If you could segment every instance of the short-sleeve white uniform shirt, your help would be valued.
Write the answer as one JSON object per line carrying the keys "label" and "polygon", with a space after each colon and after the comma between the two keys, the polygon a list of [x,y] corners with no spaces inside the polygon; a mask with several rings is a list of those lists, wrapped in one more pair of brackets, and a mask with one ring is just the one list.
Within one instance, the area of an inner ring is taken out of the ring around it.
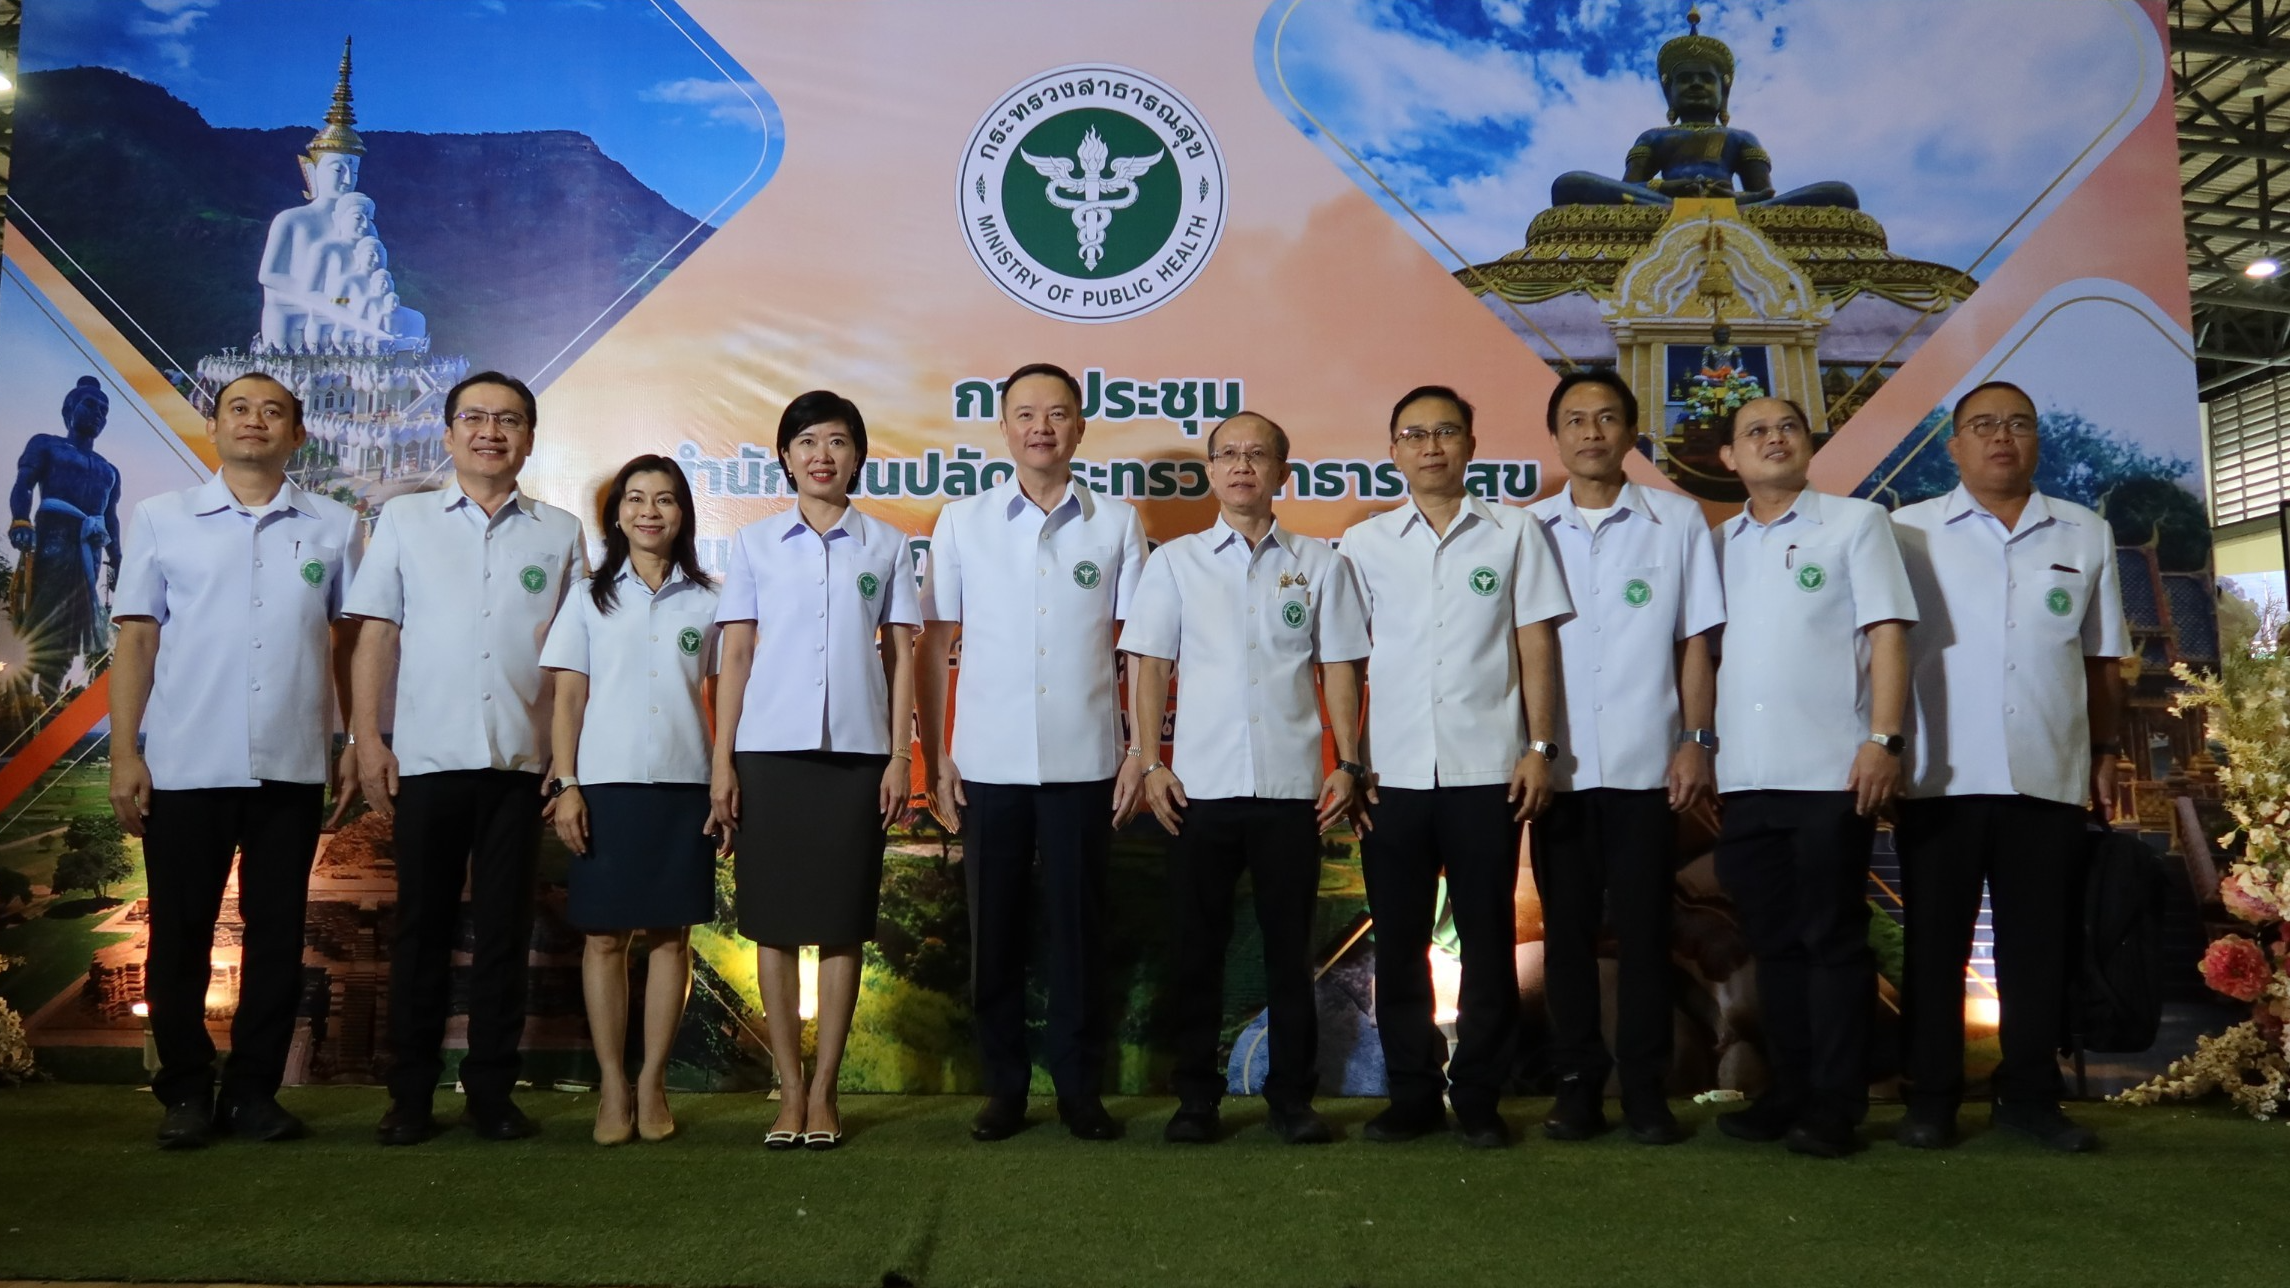
{"label": "short-sleeve white uniform shirt", "polygon": [[705,712],[704,679],[716,671],[718,590],[695,583],[673,566],[657,593],[625,565],[615,576],[616,598],[610,614],[598,611],[587,578],[574,586],[551,628],[539,660],[542,668],[582,673],[589,686],[578,745],[577,776],[583,783],[709,783],[712,755]]}

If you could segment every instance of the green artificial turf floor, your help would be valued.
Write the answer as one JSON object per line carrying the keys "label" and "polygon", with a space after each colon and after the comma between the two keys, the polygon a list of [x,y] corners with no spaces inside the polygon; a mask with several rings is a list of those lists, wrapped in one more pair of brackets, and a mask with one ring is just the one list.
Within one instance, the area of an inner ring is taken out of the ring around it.
{"label": "green artificial turf floor", "polygon": [[[1074,1141],[1049,1121],[995,1146],[967,1141],[968,1098],[847,1097],[848,1144],[834,1154],[767,1153],[759,1144],[776,1106],[760,1095],[679,1096],[679,1138],[604,1151],[587,1141],[592,1098],[541,1090],[521,1099],[546,1129],[537,1140],[494,1145],[458,1130],[418,1148],[379,1149],[369,1134],[384,1100],[371,1089],[297,1089],[283,1097],[317,1132],[304,1142],[160,1153],[149,1139],[158,1114],[148,1094],[123,1088],[41,1085],[0,1091],[0,1278],[357,1284],[1151,1285],[1880,1284],[2277,1282],[2290,1244],[2290,1126],[2249,1122],[2219,1108],[2079,1108],[2109,1145],[2097,1156],[2060,1157],[1971,1121],[1967,1143],[1949,1154],[1915,1154],[1886,1141],[1897,1108],[1872,1115],[1873,1148],[1848,1162],[1816,1162],[1718,1135],[1705,1108],[1680,1106],[1696,1138],[1669,1150],[1634,1146],[1617,1134],[1584,1145],[1554,1146],[1534,1134],[1510,1151],[1470,1153],[1448,1137],[1382,1147],[1358,1138],[1371,1102],[1324,1102],[1343,1139],[1329,1148],[1282,1147],[1268,1137],[1254,1103],[1228,1103],[1231,1139],[1206,1149],[1162,1145],[1167,1099],[1112,1101],[1128,1138],[1098,1145]],[[1508,1104],[1515,1125],[1538,1122],[1547,1101]]]}

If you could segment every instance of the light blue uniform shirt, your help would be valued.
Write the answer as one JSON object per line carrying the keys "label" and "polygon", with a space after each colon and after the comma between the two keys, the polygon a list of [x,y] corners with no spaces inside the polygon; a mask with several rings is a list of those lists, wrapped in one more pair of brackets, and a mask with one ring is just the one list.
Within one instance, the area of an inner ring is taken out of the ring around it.
{"label": "light blue uniform shirt", "polygon": [[156,790],[252,787],[263,781],[323,784],[329,777],[329,738],[335,727],[329,625],[343,612],[343,587],[359,564],[360,528],[353,510],[286,482],[271,504],[258,512],[239,503],[219,476],[200,486],[150,497],[136,508],[128,527],[112,610],[115,618],[149,618],[162,627],[152,692],[144,715],[145,757]]}
{"label": "light blue uniform shirt", "polygon": [[695,583],[674,566],[656,593],[625,564],[616,577],[617,597],[609,615],[596,609],[588,578],[575,585],[553,623],[539,660],[542,668],[582,673],[589,680],[577,752],[577,776],[582,783],[653,783],[704,784],[710,782],[711,752],[704,697],[704,679],[716,671],[718,591]]}

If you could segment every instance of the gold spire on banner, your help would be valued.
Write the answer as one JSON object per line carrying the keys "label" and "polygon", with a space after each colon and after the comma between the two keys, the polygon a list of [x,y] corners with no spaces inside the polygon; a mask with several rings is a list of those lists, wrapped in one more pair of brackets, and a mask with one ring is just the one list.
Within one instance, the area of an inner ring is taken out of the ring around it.
{"label": "gold spire on banner", "polygon": [[355,120],[351,94],[352,39],[346,36],[338,77],[331,104],[324,118],[325,124],[314,136],[307,148],[308,156],[313,157],[324,152],[334,152],[357,156],[363,156],[366,150],[361,139],[353,127]]}

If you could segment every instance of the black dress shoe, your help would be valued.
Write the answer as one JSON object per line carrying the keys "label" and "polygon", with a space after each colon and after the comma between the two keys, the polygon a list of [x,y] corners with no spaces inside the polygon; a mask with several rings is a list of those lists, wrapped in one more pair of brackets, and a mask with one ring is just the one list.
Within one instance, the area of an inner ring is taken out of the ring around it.
{"label": "black dress shoe", "polygon": [[1751,1103],[1748,1108],[1722,1115],[1717,1119],[1717,1126],[1722,1133],[1735,1139],[1756,1143],[1767,1143],[1783,1139],[1797,1119],[1798,1111],[1795,1104],[1764,1096]]}
{"label": "black dress shoe", "polygon": [[1952,1112],[1920,1111],[1912,1109],[1895,1128],[1893,1140],[1903,1147],[1924,1150],[1946,1150],[1956,1145],[1958,1138],[1955,1116]]}
{"label": "black dress shoe", "polygon": [[1562,1096],[1543,1125],[1543,1133],[1549,1140],[1571,1142],[1587,1141],[1610,1130],[1602,1108],[1597,1103],[1580,1098]]}
{"label": "black dress shoe", "polygon": [[2031,1137],[2048,1148],[2062,1152],[2075,1153],[2093,1152],[2099,1148],[2100,1142],[2096,1134],[2070,1120],[2056,1104],[2012,1104],[1999,1102],[1994,1105],[1990,1120],[1993,1125]]}
{"label": "black dress shoe", "polygon": [[376,1136],[379,1143],[385,1146],[408,1146],[422,1143],[436,1134],[438,1128],[428,1106],[394,1102],[377,1125]]}
{"label": "black dress shoe", "polygon": [[218,1107],[215,1117],[216,1129],[246,1140],[272,1142],[298,1139],[306,1133],[305,1124],[296,1116],[282,1107],[273,1097],[265,1096],[255,1099],[224,1100]]}
{"label": "black dress shoe", "polygon": [[1477,1149],[1496,1149],[1508,1147],[1513,1141],[1507,1122],[1496,1112],[1492,1110],[1467,1114],[1459,1110],[1456,1119],[1456,1133],[1466,1147]]}
{"label": "black dress shoe", "polygon": [[1684,1129],[1666,1103],[1656,1102],[1652,1104],[1626,1111],[1627,1134],[1634,1143],[1651,1146],[1664,1146],[1682,1143],[1690,1134]]}
{"label": "black dress shoe", "polygon": [[537,1135],[540,1129],[519,1107],[509,1100],[485,1103],[472,1102],[466,1106],[460,1120],[483,1139],[499,1141],[517,1140]]}
{"label": "black dress shoe", "polygon": [[1180,1144],[1207,1144],[1217,1142],[1221,1132],[1221,1120],[1218,1108],[1215,1104],[1182,1105],[1165,1126],[1163,1136],[1164,1142]]}
{"label": "black dress shoe", "polygon": [[971,1136],[974,1141],[991,1142],[1007,1139],[1022,1130],[1026,1125],[1027,1100],[1022,1096],[994,1096],[987,1099],[974,1117],[971,1127]]}
{"label": "black dress shoe", "polygon": [[1100,1097],[1092,1096],[1058,1097],[1058,1116],[1073,1137],[1080,1140],[1103,1141],[1117,1139],[1122,1133],[1121,1126],[1105,1108]]}
{"label": "black dress shoe", "polygon": [[1841,1159],[1859,1151],[1863,1145],[1851,1122],[1840,1115],[1824,1113],[1809,1113],[1787,1131],[1784,1138],[1785,1146],[1790,1152],[1804,1156],[1827,1159]]}
{"label": "black dress shoe", "polygon": [[1397,1143],[1415,1140],[1427,1134],[1441,1130],[1447,1125],[1445,1108],[1437,1104],[1426,1107],[1403,1106],[1395,1103],[1368,1120],[1363,1126],[1362,1133],[1366,1139],[1381,1143]]}
{"label": "black dress shoe", "polygon": [[1285,1105],[1272,1104],[1268,1106],[1267,1126],[1284,1143],[1294,1145],[1315,1145],[1333,1143],[1333,1133],[1321,1116],[1309,1105]]}
{"label": "black dress shoe", "polygon": [[156,1138],[162,1149],[176,1150],[202,1147],[208,1143],[214,1131],[214,1111],[210,1105],[199,1099],[167,1106]]}

